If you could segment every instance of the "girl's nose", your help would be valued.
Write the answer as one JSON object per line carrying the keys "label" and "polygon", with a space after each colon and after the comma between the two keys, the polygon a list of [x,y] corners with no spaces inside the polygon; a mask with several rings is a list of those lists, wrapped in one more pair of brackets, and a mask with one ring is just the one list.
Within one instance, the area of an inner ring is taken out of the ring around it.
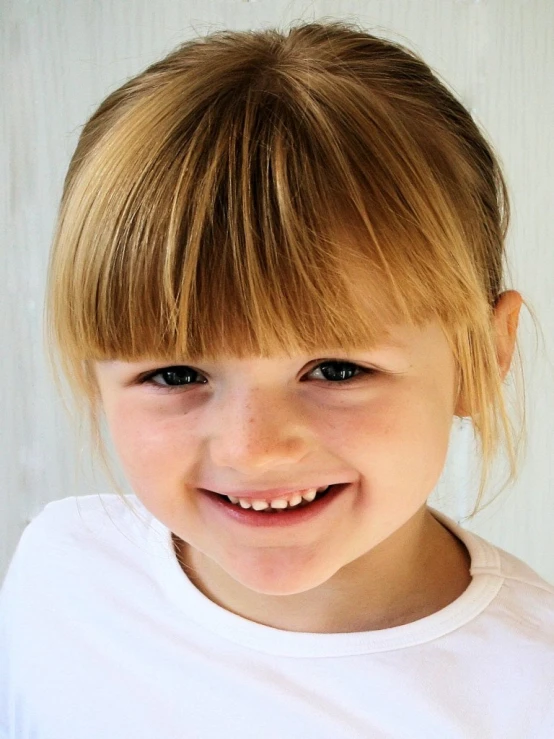
{"label": "girl's nose", "polygon": [[281,465],[287,468],[296,465],[307,453],[309,449],[308,434],[291,407],[285,404],[279,405],[266,399],[258,392],[256,400],[253,393],[245,400],[235,402],[217,419],[210,442],[212,462],[222,467],[234,467],[248,477],[248,471],[275,467]]}

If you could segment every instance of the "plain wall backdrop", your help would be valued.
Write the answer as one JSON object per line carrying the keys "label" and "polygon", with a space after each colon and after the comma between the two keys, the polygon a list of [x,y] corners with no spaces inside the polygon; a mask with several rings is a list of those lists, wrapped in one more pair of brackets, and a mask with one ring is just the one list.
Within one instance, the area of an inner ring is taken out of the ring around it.
{"label": "plain wall backdrop", "polygon": [[[422,55],[468,108],[491,141],[503,165],[511,195],[512,219],[508,242],[511,283],[536,310],[543,334],[537,335],[526,309],[522,308],[519,331],[526,388],[528,446],[518,481],[472,521],[460,521],[473,508],[478,480],[470,429],[455,422],[445,471],[428,502],[527,563],[547,580],[554,583],[554,475],[553,462],[554,372],[551,360],[554,331],[554,186],[554,3],[549,0],[346,0],[303,2],[272,0],[222,0],[208,3],[197,0],[21,0],[3,3],[0,44],[2,79],[0,114],[2,171],[0,200],[2,209],[0,338],[1,342],[0,533],[0,582],[26,524],[50,501],[68,496],[110,492],[106,477],[86,464],[90,451],[78,439],[57,395],[44,356],[42,317],[47,260],[63,179],[83,124],[109,92],[187,39],[222,29],[286,28],[292,23],[335,18],[358,23],[367,31],[399,41]],[[498,491],[508,472],[501,457],[486,500]],[[79,459],[86,463],[79,474]]]}

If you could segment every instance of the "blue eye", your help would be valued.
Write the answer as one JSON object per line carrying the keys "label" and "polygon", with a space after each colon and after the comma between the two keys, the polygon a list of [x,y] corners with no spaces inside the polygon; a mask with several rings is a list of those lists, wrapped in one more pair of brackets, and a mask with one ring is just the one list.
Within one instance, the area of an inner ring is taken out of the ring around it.
{"label": "blue eye", "polygon": [[[354,363],[337,360],[326,360],[312,369],[308,374],[318,371],[323,375],[323,381],[327,384],[338,384],[342,385],[356,382],[364,379],[364,376],[371,376],[379,374],[378,370],[362,367]],[[138,383],[151,385],[161,388],[167,388],[171,390],[197,383],[190,381],[194,376],[203,377],[200,373],[190,367],[182,365],[177,365],[155,370],[140,379]],[[162,383],[155,378],[162,378]],[[351,372],[358,373],[352,376]],[[206,384],[205,381],[199,384]]]}

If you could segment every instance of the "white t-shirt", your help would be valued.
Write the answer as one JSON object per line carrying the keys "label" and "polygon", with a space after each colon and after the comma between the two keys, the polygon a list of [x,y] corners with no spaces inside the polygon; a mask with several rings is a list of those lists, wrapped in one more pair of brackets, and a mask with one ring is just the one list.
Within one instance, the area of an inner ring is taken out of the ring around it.
{"label": "white t-shirt", "polygon": [[178,564],[169,530],[147,511],[135,495],[125,496],[137,513],[133,513],[116,494],[65,498],[48,504],[25,529],[10,564],[0,595],[0,738],[15,739],[554,739],[554,587],[515,557],[463,528],[431,507],[432,514],[465,543],[471,556],[472,581],[465,592],[446,608],[413,623],[377,631],[329,634],[288,632],[249,621],[213,603],[192,584]]}

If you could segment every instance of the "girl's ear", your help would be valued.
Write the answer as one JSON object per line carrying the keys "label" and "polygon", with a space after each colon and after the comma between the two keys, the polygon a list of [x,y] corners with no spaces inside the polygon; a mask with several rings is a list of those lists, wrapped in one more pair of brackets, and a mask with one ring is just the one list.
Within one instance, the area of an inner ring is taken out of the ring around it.
{"label": "girl's ear", "polygon": [[[523,299],[520,293],[512,289],[501,294],[497,300],[494,313],[494,321],[496,333],[496,352],[502,380],[504,380],[510,368],[514,352],[520,311]],[[454,414],[461,418],[468,417],[468,412],[464,407],[463,398],[459,394]]]}
{"label": "girl's ear", "polygon": [[520,293],[514,290],[510,290],[501,294],[498,299],[495,308],[495,315],[494,319],[496,330],[497,358],[503,381],[510,368],[515,346],[520,311],[523,299]]}

